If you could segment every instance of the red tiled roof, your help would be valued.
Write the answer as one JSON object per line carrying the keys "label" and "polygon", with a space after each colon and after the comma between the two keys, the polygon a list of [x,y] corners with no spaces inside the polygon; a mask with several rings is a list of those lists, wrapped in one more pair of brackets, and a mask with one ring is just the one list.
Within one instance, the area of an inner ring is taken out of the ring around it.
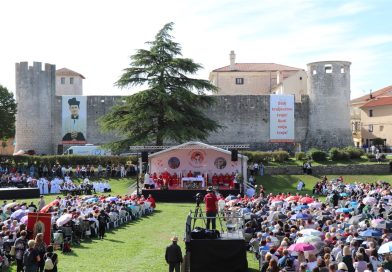
{"label": "red tiled roof", "polygon": [[[371,93],[373,99],[380,96],[392,96],[392,85],[391,85]],[[351,103],[358,103],[362,102],[365,103],[366,101],[373,100],[370,98],[370,94],[368,94],[352,100],[351,99]]]}
{"label": "red tiled roof", "polygon": [[231,69],[230,65],[226,66],[213,70],[213,72],[229,72],[234,71],[249,72],[270,71],[296,71],[303,70],[303,69],[292,67],[274,63],[235,63],[234,68],[235,69]]}
{"label": "red tiled roof", "polygon": [[78,73],[67,68],[63,68],[56,70],[56,76],[79,76],[83,79],[85,79],[85,77],[79,73]]}
{"label": "red tiled roof", "polygon": [[390,97],[384,97],[376,98],[368,102],[362,106],[361,107],[361,108],[370,107],[374,107],[388,105],[392,105],[392,96],[388,96]]}

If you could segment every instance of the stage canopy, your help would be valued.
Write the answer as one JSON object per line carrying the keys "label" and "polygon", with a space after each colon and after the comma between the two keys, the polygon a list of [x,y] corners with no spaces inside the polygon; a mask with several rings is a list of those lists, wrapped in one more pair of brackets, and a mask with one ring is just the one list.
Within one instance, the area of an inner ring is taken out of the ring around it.
{"label": "stage canopy", "polygon": [[246,178],[247,163],[248,157],[238,154],[238,161],[231,161],[231,151],[219,148],[214,146],[199,142],[192,141],[163,150],[149,155],[149,169],[150,174],[155,173],[161,173],[166,171],[173,175],[175,173],[179,176],[186,176],[189,171],[196,175],[208,174],[210,178],[215,174],[230,174],[238,172],[240,174],[244,176],[244,180],[248,180]]}

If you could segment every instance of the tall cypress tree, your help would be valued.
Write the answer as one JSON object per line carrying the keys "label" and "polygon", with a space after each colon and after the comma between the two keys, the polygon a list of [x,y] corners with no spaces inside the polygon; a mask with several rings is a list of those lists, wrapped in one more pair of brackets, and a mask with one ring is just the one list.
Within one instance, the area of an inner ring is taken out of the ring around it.
{"label": "tall cypress tree", "polygon": [[117,87],[124,88],[138,86],[147,86],[144,90],[125,98],[125,103],[113,106],[110,112],[99,120],[101,127],[104,132],[116,131],[122,140],[111,143],[111,148],[116,149],[126,148],[130,145],[154,143],[160,147],[166,140],[181,142],[194,139],[205,140],[209,133],[215,131],[220,127],[218,123],[210,119],[205,114],[203,110],[214,102],[214,97],[206,95],[206,91],[216,91],[216,87],[206,80],[192,78],[187,76],[195,73],[203,67],[188,58],[181,58],[181,46],[173,41],[173,37],[169,33],[173,27],[173,23],[167,23],[157,34],[154,41],[147,42],[149,50],[139,49],[131,58],[130,67],[125,69],[119,80],[115,83]]}

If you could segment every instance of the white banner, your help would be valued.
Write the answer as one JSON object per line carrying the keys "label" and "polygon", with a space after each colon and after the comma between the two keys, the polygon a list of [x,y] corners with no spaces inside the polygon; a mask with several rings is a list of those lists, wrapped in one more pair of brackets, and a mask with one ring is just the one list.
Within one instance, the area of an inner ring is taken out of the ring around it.
{"label": "white banner", "polygon": [[62,144],[86,144],[87,120],[87,96],[62,96]]}
{"label": "white banner", "polygon": [[294,95],[270,95],[270,142],[293,142],[295,138],[294,127]]}

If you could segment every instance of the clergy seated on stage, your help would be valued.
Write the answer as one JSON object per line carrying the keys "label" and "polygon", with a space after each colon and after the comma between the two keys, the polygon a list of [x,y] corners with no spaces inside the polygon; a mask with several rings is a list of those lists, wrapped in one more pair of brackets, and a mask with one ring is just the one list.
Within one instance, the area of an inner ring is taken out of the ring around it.
{"label": "clergy seated on stage", "polygon": [[229,173],[224,174],[220,173],[219,176],[217,173],[214,173],[213,177],[212,175],[212,184],[213,186],[217,186],[225,188],[234,188],[234,181],[235,177],[234,173],[230,175]]}

